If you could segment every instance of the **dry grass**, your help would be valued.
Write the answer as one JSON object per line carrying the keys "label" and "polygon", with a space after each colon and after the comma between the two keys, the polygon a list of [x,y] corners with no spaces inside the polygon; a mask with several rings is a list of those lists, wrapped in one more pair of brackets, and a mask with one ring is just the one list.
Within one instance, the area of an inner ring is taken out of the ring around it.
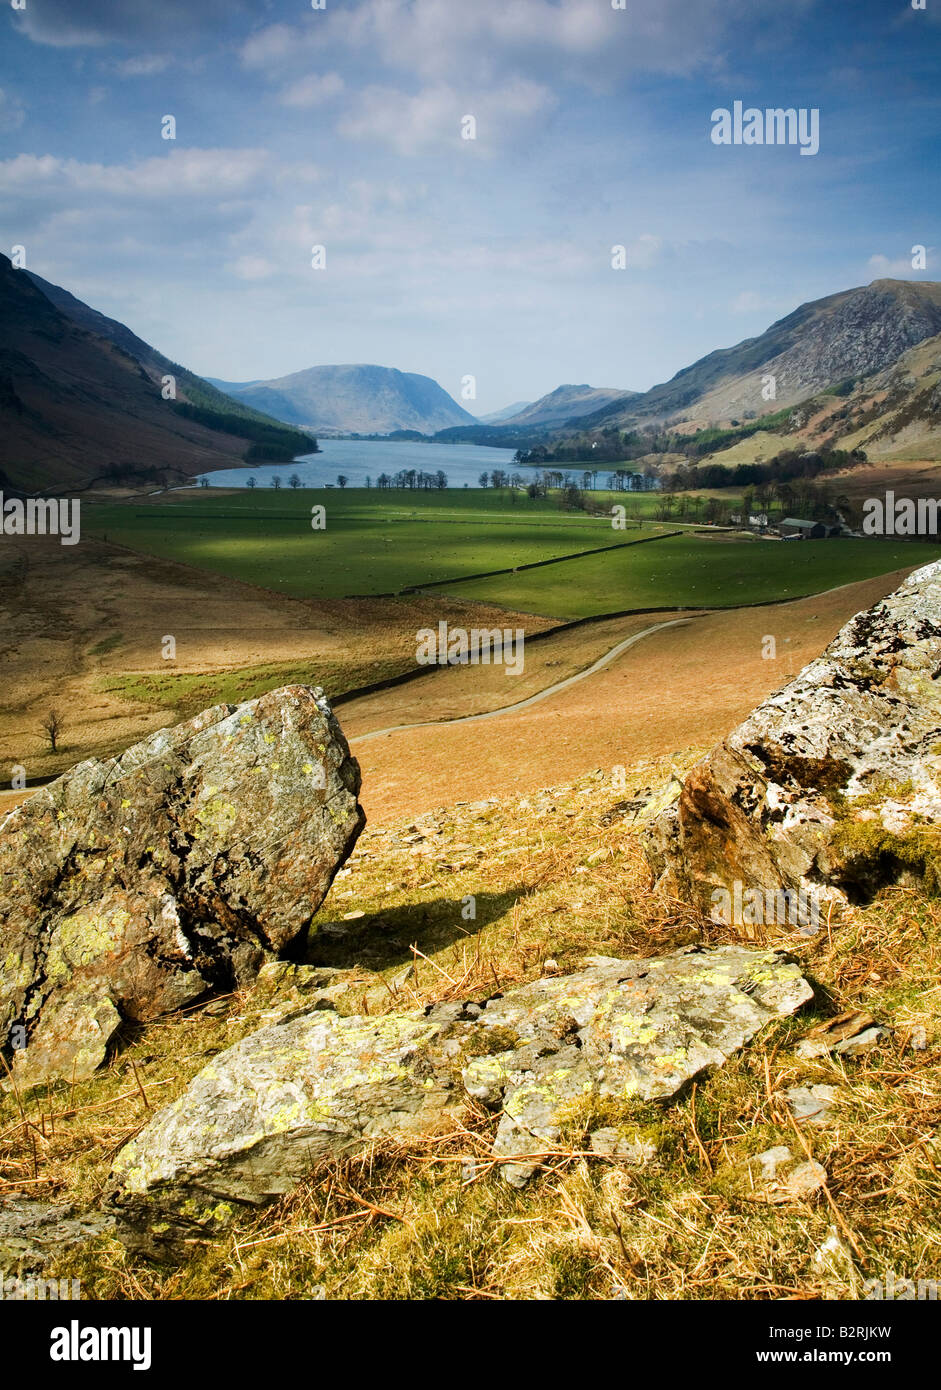
{"label": "dry grass", "polygon": [[[941,1269],[941,1178],[939,1152],[941,1025],[941,904],[901,888],[807,940],[781,932],[776,938],[801,958],[818,994],[804,1014],[772,1025],[748,1047],[669,1106],[638,1105],[627,1118],[657,1139],[658,1161],[638,1170],[586,1152],[587,1130],[603,1116],[573,1113],[561,1142],[523,1192],[508,1187],[489,1153],[496,1117],[471,1105],[447,1130],[406,1146],[385,1143],[358,1158],[320,1170],[287,1200],[239,1219],[223,1237],[193,1246],[192,1257],[178,1268],[151,1266],[108,1237],[60,1258],[54,1272],[81,1278],[85,1298],[571,1299],[628,1298],[806,1298],[859,1296],[862,1280],[893,1270],[898,1277],[937,1278]],[[451,998],[480,998],[551,969],[572,970],[586,954],[645,955],[723,933],[679,905],[653,899],[629,803],[665,779],[668,762],[635,769],[625,789],[598,774],[568,788],[498,804],[456,806],[393,830],[368,828],[322,910],[309,959],[348,971],[341,1010],[380,1012]],[[271,1017],[280,1001],[255,990],[153,1025],[133,1036],[110,1068],[89,1082],[6,1096],[0,1109],[0,1174],[3,1190],[91,1203],[103,1188],[111,1156],[156,1107],[172,1099],[210,1056]],[[865,1008],[892,1030],[890,1042],[859,1058],[800,1060],[792,1046],[814,1023],[849,1008]],[[748,1159],[778,1144],[824,1165],[827,1184],[807,1199],[768,1204]],[[787,1088],[824,1082],[838,1088],[830,1125],[795,1123],[786,1104]],[[828,1265],[814,1254],[833,1231],[841,1252]],[[464,920],[459,909],[469,895],[477,900],[477,920]]]}

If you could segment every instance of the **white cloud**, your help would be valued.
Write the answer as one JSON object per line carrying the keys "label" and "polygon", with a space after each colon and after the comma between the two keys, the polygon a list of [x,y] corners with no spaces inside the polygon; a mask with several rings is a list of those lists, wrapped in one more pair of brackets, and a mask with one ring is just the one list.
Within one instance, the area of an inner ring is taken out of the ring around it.
{"label": "white cloud", "polygon": [[[882,254],[873,254],[867,262],[868,269],[874,278],[908,278],[914,273],[911,254],[892,259]],[[930,261],[930,251],[928,257]]]}
{"label": "white cloud", "polygon": [[99,46],[110,43],[163,38],[169,33],[178,38],[200,31],[218,31],[248,9],[244,0],[200,0],[195,6],[191,0],[105,0],[83,0],[77,5],[74,0],[28,0],[25,8],[14,15],[18,31],[37,43],[57,47]]}
{"label": "white cloud", "polygon": [[323,75],[312,74],[297,80],[283,90],[280,98],[283,104],[290,107],[302,109],[309,108],[323,103],[340,94],[346,88],[343,80],[337,73],[329,72]]}
{"label": "white cloud", "polygon": [[113,69],[119,76],[128,78],[155,75],[164,72],[170,64],[171,60],[168,55],[156,54],[146,54],[113,63]]}
{"label": "white cloud", "polygon": [[634,0],[623,10],[614,10],[608,0],[364,0],[310,14],[297,27],[279,22],[252,35],[241,47],[242,63],[277,80],[313,61],[322,66],[326,52],[350,51],[361,71],[368,64],[419,74],[429,80],[458,75],[468,81],[489,83],[508,72],[529,72],[544,78],[561,75],[594,85],[617,80],[634,71],[686,74],[720,58],[727,28],[759,11],[776,12],[776,0],[698,0],[694,7],[685,0]]}
{"label": "white cloud", "polygon": [[124,197],[159,199],[172,195],[197,193],[204,198],[222,197],[251,190],[271,161],[265,150],[199,149],[173,149],[163,156],[157,156],[128,165],[107,165],[60,158],[52,155],[35,156],[23,154],[0,162],[0,190],[9,194],[18,193],[40,194],[48,190],[62,197],[72,193],[104,194],[119,198]]}
{"label": "white cloud", "polygon": [[[490,148],[517,124],[549,110],[555,103],[555,97],[548,88],[524,78],[518,78],[503,86],[489,91],[478,90],[472,97],[458,92],[450,85],[437,84],[412,95],[389,87],[371,86],[361,93],[355,106],[338,122],[339,133],[349,138],[389,146],[399,154],[410,155],[434,148],[463,146]],[[463,140],[461,134],[462,119],[471,114],[477,123],[476,140]]]}

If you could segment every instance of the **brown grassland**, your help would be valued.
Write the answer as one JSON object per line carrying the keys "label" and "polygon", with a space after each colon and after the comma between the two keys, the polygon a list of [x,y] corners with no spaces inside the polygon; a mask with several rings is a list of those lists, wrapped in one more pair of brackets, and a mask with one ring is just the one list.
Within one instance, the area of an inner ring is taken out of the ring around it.
{"label": "brown grassland", "polygon": [[[526,1190],[510,1189],[488,1153],[497,1116],[469,1104],[443,1132],[408,1146],[385,1144],[316,1173],[290,1197],[263,1211],[245,1210],[224,1235],[195,1244],[184,1266],[153,1266],[108,1236],[58,1259],[47,1273],[81,1278],[84,1298],[603,1299],[607,1298],[858,1298],[862,1281],[892,1270],[900,1277],[936,1277],[941,1243],[941,1173],[938,1166],[941,906],[910,889],[894,889],[869,907],[854,909],[809,940],[783,928],[768,935],[801,959],[817,995],[798,1017],[780,1022],[669,1106],[640,1105],[629,1118],[657,1138],[658,1160],[637,1170],[585,1152],[592,1114],[576,1114]],[[343,970],[342,1012],[383,1012],[451,998],[481,998],[549,971],[572,971],[586,954],[641,955],[734,936],[653,895],[631,804],[654,792],[823,647],[848,616],[898,585],[899,573],[787,604],[734,612],[689,614],[690,623],[647,637],[608,668],[516,716],[388,735],[360,744],[369,825],[318,914],[306,959]],[[56,546],[27,574],[14,562],[4,607],[16,628],[7,659],[12,678],[0,733],[4,758],[13,760],[55,690],[71,721],[61,759],[38,763],[48,775],[89,752],[112,751],[177,716],[165,707],[112,697],[104,688],[119,644],[95,652],[103,631],[120,635],[121,668],[158,674],[162,634],[175,632],[198,694],[207,678],[283,662],[357,683],[361,673],[411,664],[415,626],[442,616],[439,600],[364,612],[338,604],[299,604],[113,549],[97,556],[88,545],[78,561]],[[126,1034],[110,1065],[90,1080],[0,1099],[0,1191],[92,1205],[104,1191],[112,1155],[215,1054],[298,1001],[258,986]],[[562,680],[653,619],[649,616],[586,625],[533,644],[518,683],[496,668],[451,668],[339,708],[348,736],[393,724],[479,713]],[[815,1023],[849,1008],[867,1009],[891,1031],[886,1043],[859,1059],[799,1060],[792,1044]],[[770,1205],[756,1189],[749,1158],[778,1144],[824,1165],[827,1184],[810,1197]],[[838,1088],[832,1123],[821,1129],[794,1121],[784,1098],[787,1088],[823,1082]],[[494,626],[494,612],[449,606],[450,622]],[[464,922],[459,905],[473,894],[478,919]],[[762,659],[764,636],[776,636],[777,660]],[[832,1234],[833,1256],[815,1254]],[[359,663],[350,663],[351,624]]]}
{"label": "brown grassland", "polygon": [[[470,1104],[445,1130],[416,1145],[377,1144],[369,1153],[319,1171],[290,1197],[263,1211],[246,1210],[224,1236],[193,1245],[191,1258],[178,1268],[149,1265],[108,1236],[55,1262],[54,1273],[80,1278],[85,1298],[605,1299],[622,1289],[626,1298],[854,1298],[866,1278],[936,1276],[941,1245],[938,1092],[941,908],[912,890],[897,889],[807,939],[774,928],[767,937],[795,952],[816,988],[816,998],[799,1016],[770,1026],[754,1043],[668,1106],[643,1105],[627,1118],[656,1137],[660,1157],[640,1171],[585,1153],[590,1114],[573,1114],[562,1139],[523,1192],[507,1187],[488,1152],[496,1117]],[[548,970],[571,971],[585,954],[641,955],[730,935],[649,894],[649,876],[627,803],[660,785],[671,769],[665,761],[636,766],[622,788],[601,772],[553,792],[452,808],[395,827],[369,826],[322,908],[307,959],[344,970],[343,1012],[381,1012],[451,998],[481,998]],[[0,1107],[0,1190],[89,1204],[103,1191],[111,1157],[157,1107],[174,1099],[209,1057],[298,1001],[257,988],[159,1022],[130,1037],[109,1068],[89,1081],[6,1095]],[[792,1045],[812,1024],[849,1008],[865,1008],[891,1029],[891,1040],[859,1059],[799,1060]],[[778,1144],[823,1164],[827,1184],[810,1197],[770,1205],[756,1188],[747,1159]],[[824,1129],[796,1123],[787,1109],[786,1089],[823,1081],[838,1088],[832,1123]],[[477,896],[478,920],[463,922],[459,904],[468,893]],[[831,1234],[837,1253],[826,1259],[815,1254]]]}

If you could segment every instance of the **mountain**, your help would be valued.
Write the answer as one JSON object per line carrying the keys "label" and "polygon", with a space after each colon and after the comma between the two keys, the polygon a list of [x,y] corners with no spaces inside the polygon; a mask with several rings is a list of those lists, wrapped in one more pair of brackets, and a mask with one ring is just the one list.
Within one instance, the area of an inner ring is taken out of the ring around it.
{"label": "mountain", "polygon": [[209,379],[228,394],[287,423],[325,433],[383,434],[406,429],[428,434],[450,426],[477,423],[476,419],[455,402],[439,384],[428,377],[378,365],[319,365],[276,379],[237,383]]}
{"label": "mountain", "polygon": [[[14,267],[6,256],[0,256],[0,485],[28,490],[85,486],[97,478],[180,480],[208,469],[230,467],[248,458],[287,457],[310,450],[313,441],[277,422],[250,413],[184,369],[176,367],[116,320],[106,319],[63,290]],[[160,381],[167,373],[177,377],[177,400],[163,400]]]}
{"label": "mountain", "polygon": [[167,373],[175,377],[177,400],[195,407],[262,423],[269,426],[276,423],[271,417],[227,395],[213,384],[172,361],[136,335],[125,325],[98,312],[66,290],[47,281],[33,272],[26,271],[27,275],[56,308],[81,327],[109,340],[140,363],[151,378],[159,384]]}
{"label": "mountain", "polygon": [[524,410],[532,403],[527,401],[519,401],[501,410],[477,417],[480,424],[491,425],[499,424],[512,418]]}
{"label": "mountain", "polygon": [[[837,388],[804,402],[790,413],[785,432],[798,438],[804,448],[818,448],[824,444],[844,450],[862,449],[870,461],[941,461],[941,333],[908,350],[888,368],[858,379],[850,379]],[[715,460],[724,461],[720,453]]]}
{"label": "mountain", "polygon": [[[941,332],[941,283],[880,280],[804,304],[758,337],[713,352],[641,396],[624,403],[615,401],[579,421],[583,427],[692,422],[700,425],[774,412],[798,403],[823,390],[891,368],[906,351]],[[764,399],[763,390],[770,376],[774,376],[775,399]]]}
{"label": "mountain", "polygon": [[883,458],[897,460],[941,460],[941,335],[937,335],[905,353],[894,366],[860,383],[847,405],[846,434],[840,445],[845,448],[862,447],[870,459]]}
{"label": "mountain", "polygon": [[505,416],[501,423],[514,426],[559,425],[576,418],[590,415],[603,408],[614,410],[628,407],[629,403],[638,398],[638,393],[614,388],[597,388],[584,384],[580,385],[562,385],[512,416]]}

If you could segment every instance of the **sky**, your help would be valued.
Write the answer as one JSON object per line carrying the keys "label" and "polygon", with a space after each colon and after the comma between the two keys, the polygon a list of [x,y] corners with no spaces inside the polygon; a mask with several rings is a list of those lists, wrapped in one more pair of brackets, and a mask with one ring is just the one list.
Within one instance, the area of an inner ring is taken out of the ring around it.
{"label": "sky", "polygon": [[[80,0],[0,0],[0,250],[24,246],[28,267],[128,326],[172,359],[202,374],[233,381],[273,378],[317,364],[369,362],[432,376],[475,415],[537,397],[565,382],[644,391],[712,350],[754,336],[805,301],[880,278],[940,279],[941,0],[788,0],[618,0],[322,0]],[[735,103],[819,110],[820,152],[805,157],[795,145],[717,145],[711,113]],[[912,269],[912,247],[927,248],[926,269]],[[624,247],[624,268],[613,268],[613,247]],[[324,247],[322,268],[312,266],[313,247]]]}

